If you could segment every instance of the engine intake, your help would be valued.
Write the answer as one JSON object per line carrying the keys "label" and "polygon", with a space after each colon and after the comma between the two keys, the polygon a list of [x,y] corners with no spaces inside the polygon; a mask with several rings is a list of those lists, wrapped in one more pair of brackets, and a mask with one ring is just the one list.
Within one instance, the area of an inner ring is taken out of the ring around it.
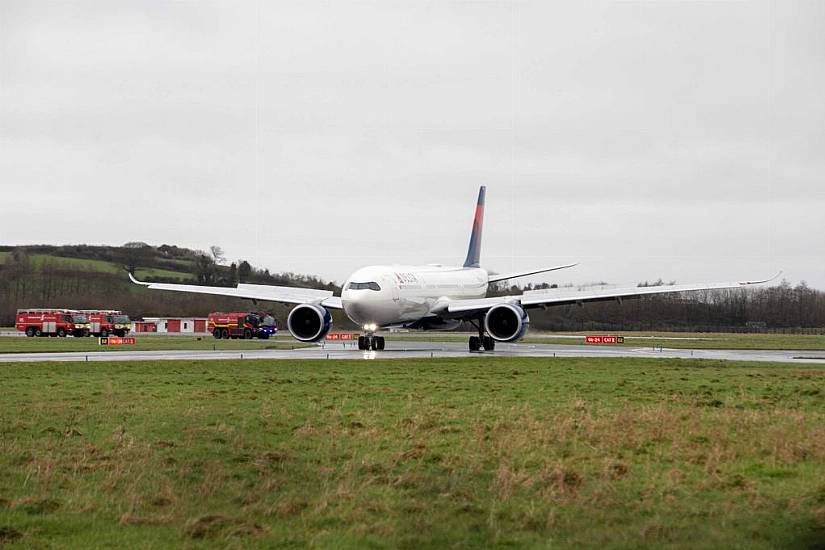
{"label": "engine intake", "polygon": [[512,304],[500,304],[489,309],[485,317],[485,328],[487,332],[494,339],[498,341],[507,342],[517,341],[523,337],[529,326],[529,317],[526,311],[522,307]]}
{"label": "engine intake", "polygon": [[332,317],[328,310],[322,306],[311,304],[301,304],[292,309],[287,319],[287,325],[290,332],[297,340],[305,342],[315,342],[324,338],[330,330],[332,326]]}

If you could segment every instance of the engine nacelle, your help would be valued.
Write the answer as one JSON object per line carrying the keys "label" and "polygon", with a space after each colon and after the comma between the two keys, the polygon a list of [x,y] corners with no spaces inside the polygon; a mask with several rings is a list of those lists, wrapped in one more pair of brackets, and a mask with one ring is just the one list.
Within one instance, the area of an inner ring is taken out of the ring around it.
{"label": "engine nacelle", "polygon": [[305,342],[315,342],[324,338],[332,327],[332,317],[328,310],[322,306],[311,304],[301,304],[292,309],[287,319],[287,325],[290,332],[297,340]]}
{"label": "engine nacelle", "polygon": [[484,320],[486,332],[495,340],[505,342],[512,342],[521,339],[525,334],[529,326],[529,317],[526,311],[518,305],[510,304],[500,304],[489,309]]}

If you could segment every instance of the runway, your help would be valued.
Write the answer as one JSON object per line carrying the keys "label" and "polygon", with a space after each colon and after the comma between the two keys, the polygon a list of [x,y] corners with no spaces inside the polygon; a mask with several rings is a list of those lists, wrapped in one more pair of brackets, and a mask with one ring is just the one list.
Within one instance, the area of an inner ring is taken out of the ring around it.
{"label": "runway", "polygon": [[200,360],[244,360],[251,359],[278,360],[338,360],[343,359],[358,360],[426,358],[496,357],[590,357],[669,358],[764,362],[825,364],[825,352],[776,350],[725,350],[652,348],[648,347],[638,348],[615,346],[597,346],[542,344],[497,344],[495,352],[468,352],[465,343],[397,341],[387,341],[387,349],[379,352],[366,352],[357,350],[352,344],[330,343],[324,346],[285,350],[217,351],[205,350],[177,351],[121,351],[0,354],[0,362],[55,362]]}

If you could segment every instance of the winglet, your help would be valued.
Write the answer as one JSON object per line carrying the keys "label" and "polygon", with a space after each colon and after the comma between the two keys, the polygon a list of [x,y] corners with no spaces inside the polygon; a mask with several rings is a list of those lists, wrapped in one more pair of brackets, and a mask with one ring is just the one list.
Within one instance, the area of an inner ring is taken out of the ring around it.
{"label": "winglet", "polygon": [[471,235],[466,258],[464,263],[464,267],[480,267],[480,252],[483,223],[484,207],[486,191],[486,186],[481,186],[479,190],[477,205],[475,211]]}
{"label": "winglet", "polygon": [[744,286],[762,284],[770,282],[775,280],[784,272],[781,270],[772,277],[767,279],[752,281],[744,281],[740,282],[740,285]]}
{"label": "winglet", "polygon": [[139,285],[146,286],[148,286],[152,283],[140,281],[135,278],[131,272],[127,271],[129,277],[132,282]]}

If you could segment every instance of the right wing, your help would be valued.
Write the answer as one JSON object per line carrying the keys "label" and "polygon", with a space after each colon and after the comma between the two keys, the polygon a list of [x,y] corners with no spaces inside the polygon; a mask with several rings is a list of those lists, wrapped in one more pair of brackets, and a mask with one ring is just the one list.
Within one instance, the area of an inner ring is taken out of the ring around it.
{"label": "right wing", "polygon": [[520,295],[513,295],[478,299],[454,300],[449,302],[445,310],[450,313],[458,313],[483,311],[502,303],[519,304],[526,308],[571,304],[581,304],[587,302],[628,299],[646,295],[709,290],[743,288],[768,282],[779,276],[778,274],[770,279],[751,281],[649,286],[648,287],[590,288],[583,289],[567,288],[527,291]]}
{"label": "right wing", "polygon": [[293,304],[315,303],[333,309],[342,309],[340,297],[334,297],[332,291],[270,285],[248,284],[239,284],[235,287],[217,287],[183,284],[143,282],[136,279],[130,272],[129,277],[133,283],[144,286],[152,290],[162,290],[216,295]]}

